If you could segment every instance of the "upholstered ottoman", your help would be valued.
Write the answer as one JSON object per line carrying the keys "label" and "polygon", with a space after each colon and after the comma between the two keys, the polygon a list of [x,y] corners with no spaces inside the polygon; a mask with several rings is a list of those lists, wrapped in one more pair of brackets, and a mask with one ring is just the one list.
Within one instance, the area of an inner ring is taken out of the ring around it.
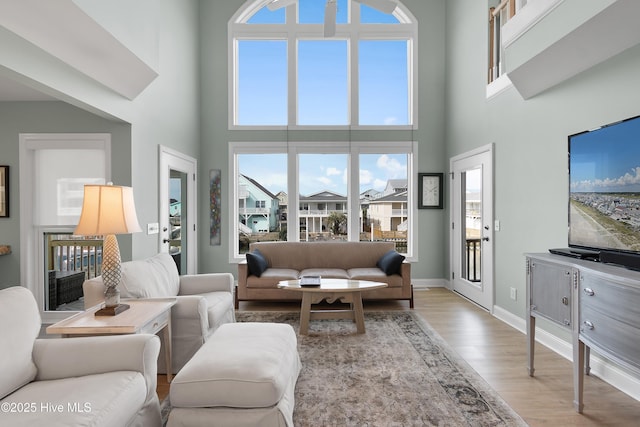
{"label": "upholstered ottoman", "polygon": [[252,426],[293,426],[294,390],[301,367],[295,332],[290,325],[271,323],[229,323],[219,327],[210,338],[185,365],[174,378],[170,386],[170,399],[172,408],[168,421],[167,427],[186,426],[229,426],[233,427]]}

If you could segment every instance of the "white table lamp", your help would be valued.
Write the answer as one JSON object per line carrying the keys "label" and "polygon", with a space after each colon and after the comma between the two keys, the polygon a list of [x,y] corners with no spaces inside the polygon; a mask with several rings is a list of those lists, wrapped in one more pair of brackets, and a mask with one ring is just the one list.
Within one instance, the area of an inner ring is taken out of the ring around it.
{"label": "white table lamp", "polygon": [[103,235],[102,266],[102,276],[105,287],[105,308],[98,313],[102,315],[114,315],[129,308],[126,304],[120,304],[120,293],[117,288],[122,277],[121,260],[116,234],[128,234],[142,231],[137,219],[132,187],[108,185],[85,185],[82,210],[79,222],[74,232],[75,235]]}

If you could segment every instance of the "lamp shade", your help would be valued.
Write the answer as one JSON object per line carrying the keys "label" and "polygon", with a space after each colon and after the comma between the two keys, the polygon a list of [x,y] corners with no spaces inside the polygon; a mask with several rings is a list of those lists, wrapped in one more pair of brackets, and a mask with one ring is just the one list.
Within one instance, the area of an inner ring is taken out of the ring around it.
{"label": "lamp shade", "polygon": [[82,210],[79,222],[73,234],[80,235],[95,235],[126,234],[142,231],[137,219],[132,187],[105,185],[85,185]]}

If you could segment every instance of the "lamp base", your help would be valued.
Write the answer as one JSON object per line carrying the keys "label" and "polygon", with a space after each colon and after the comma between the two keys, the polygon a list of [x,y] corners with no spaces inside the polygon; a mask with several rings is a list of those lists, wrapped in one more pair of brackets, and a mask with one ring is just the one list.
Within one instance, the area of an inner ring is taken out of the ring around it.
{"label": "lamp base", "polygon": [[130,308],[130,305],[126,304],[117,304],[119,305],[105,307],[95,312],[95,316],[114,316],[120,313],[125,311]]}

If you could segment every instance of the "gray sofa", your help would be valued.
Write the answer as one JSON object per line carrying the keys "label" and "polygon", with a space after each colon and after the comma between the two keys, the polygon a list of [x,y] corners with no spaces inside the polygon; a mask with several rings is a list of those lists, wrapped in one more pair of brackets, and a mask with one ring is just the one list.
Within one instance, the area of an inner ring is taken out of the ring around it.
{"label": "gray sofa", "polygon": [[239,301],[261,300],[284,301],[301,299],[301,293],[277,288],[278,281],[299,279],[302,275],[319,275],[326,278],[339,278],[383,282],[388,284],[387,288],[369,291],[363,294],[363,298],[370,300],[408,300],[411,308],[413,308],[413,291],[411,281],[410,263],[405,261],[401,263],[397,272],[388,275],[378,265],[384,255],[395,249],[394,242],[255,242],[250,245],[250,253],[258,251],[266,262],[266,269],[262,272],[252,272],[246,260],[238,264],[238,283],[236,307]]}
{"label": "gray sofa", "polygon": [[41,329],[41,320],[36,302],[30,291],[23,287],[12,287],[0,290],[0,403],[0,425],[13,427],[28,426],[75,426],[114,427],[136,426],[145,427],[160,427],[161,419],[159,403],[156,391],[157,379],[156,362],[160,347],[158,336],[146,334],[96,337],[37,339]]}

